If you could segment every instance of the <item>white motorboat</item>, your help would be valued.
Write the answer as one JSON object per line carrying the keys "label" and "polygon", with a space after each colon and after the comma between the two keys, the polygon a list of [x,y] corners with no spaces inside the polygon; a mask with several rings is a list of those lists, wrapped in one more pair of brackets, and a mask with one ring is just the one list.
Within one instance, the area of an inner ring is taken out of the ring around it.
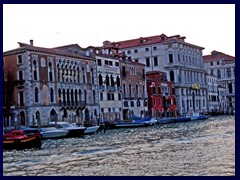
{"label": "white motorboat", "polygon": [[41,128],[39,129],[42,139],[53,139],[66,137],[67,133],[68,135],[68,130],[64,129],[58,129],[54,127],[48,127],[44,128]]}
{"label": "white motorboat", "polygon": [[85,132],[86,127],[76,127],[71,124],[67,122],[50,122],[50,124],[49,122],[50,126],[55,127],[58,129],[63,129],[68,130],[68,132],[66,136],[67,137],[82,137],[84,134],[84,130]]}
{"label": "white motorboat", "polygon": [[84,132],[84,135],[90,135],[95,133],[99,128],[99,126],[90,126],[92,127],[87,127]]}

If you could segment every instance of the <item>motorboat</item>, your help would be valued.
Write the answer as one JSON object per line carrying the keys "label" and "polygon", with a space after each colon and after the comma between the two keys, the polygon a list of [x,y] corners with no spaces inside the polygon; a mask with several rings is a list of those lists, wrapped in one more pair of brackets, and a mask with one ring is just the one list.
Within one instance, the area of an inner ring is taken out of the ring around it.
{"label": "motorboat", "polygon": [[34,129],[22,130],[22,129],[20,130],[14,130],[7,133],[3,135],[3,149],[6,150],[15,149],[19,150],[33,148],[40,149],[42,145],[40,132],[38,130]]}
{"label": "motorboat", "polygon": [[58,129],[54,127],[44,127],[46,128],[41,128],[39,129],[42,139],[54,139],[67,137],[65,136],[67,135],[69,131],[66,129],[60,128],[62,129]]}
{"label": "motorboat", "polygon": [[208,119],[209,116],[200,114],[201,113],[193,113],[190,115],[188,115],[186,116],[192,120],[201,120]]}
{"label": "motorboat", "polygon": [[57,129],[61,129],[68,130],[68,132],[66,136],[67,137],[82,137],[84,134],[84,130],[85,132],[86,127],[78,127],[74,126],[71,124],[67,122],[51,122],[48,124],[52,127],[56,127]]}
{"label": "motorboat", "polygon": [[173,117],[169,118],[162,118],[158,119],[158,122],[156,123],[160,124],[164,124],[173,123],[175,120],[175,118],[171,118]]}
{"label": "motorboat", "polygon": [[91,127],[87,127],[84,132],[84,135],[91,135],[95,133],[96,131],[97,133],[97,129],[98,130],[100,126],[89,126]]}

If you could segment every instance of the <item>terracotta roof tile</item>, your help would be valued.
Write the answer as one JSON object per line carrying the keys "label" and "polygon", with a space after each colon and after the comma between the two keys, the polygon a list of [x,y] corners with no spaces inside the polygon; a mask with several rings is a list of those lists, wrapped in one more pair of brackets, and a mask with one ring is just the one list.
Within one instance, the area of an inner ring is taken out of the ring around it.
{"label": "terracotta roof tile", "polygon": [[215,50],[211,52],[211,55],[207,55],[203,56],[203,60],[206,61],[218,61],[220,60],[231,61],[235,60],[235,57],[233,56],[228,55],[221,52],[215,51]]}

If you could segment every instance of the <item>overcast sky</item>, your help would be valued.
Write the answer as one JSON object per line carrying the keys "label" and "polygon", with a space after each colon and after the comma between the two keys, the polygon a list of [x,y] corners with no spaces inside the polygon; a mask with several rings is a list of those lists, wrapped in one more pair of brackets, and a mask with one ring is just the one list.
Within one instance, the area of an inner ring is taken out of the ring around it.
{"label": "overcast sky", "polygon": [[36,46],[49,48],[59,46],[78,43],[83,48],[90,46],[101,46],[103,41],[108,40],[113,42],[163,34],[168,36],[179,35],[186,37],[185,41],[205,48],[203,51],[203,55],[210,54],[213,49],[230,55],[235,56],[235,4],[206,4],[190,5],[182,4],[174,5],[168,4],[141,5],[135,4],[131,5],[127,4],[115,5],[89,5],[85,4],[69,5],[56,5],[46,4],[48,5],[3,4],[3,51],[11,50],[18,47],[17,42],[29,43],[30,38],[34,40],[34,45]]}

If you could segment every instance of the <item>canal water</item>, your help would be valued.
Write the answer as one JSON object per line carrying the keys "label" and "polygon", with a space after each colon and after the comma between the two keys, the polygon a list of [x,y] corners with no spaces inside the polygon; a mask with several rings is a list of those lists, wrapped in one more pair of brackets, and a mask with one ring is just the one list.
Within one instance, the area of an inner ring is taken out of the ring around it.
{"label": "canal water", "polygon": [[104,134],[103,132],[82,138],[75,138],[52,140],[44,140],[43,145],[41,150],[3,151],[3,176],[17,176],[21,175],[26,176],[83,176],[81,175],[90,176],[160,176],[230,176],[235,175],[235,116],[218,116],[212,117],[207,120],[195,121],[153,126],[153,127],[109,130]]}

